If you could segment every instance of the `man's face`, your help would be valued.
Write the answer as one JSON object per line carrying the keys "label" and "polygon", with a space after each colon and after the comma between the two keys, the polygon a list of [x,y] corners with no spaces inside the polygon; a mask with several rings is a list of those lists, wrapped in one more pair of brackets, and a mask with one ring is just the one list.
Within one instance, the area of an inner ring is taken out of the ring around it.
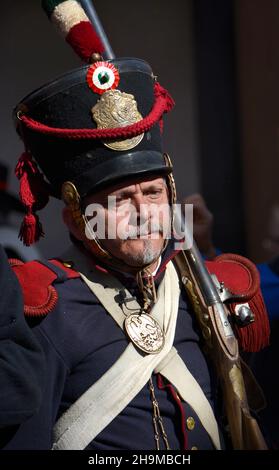
{"label": "man's face", "polygon": [[[128,185],[118,185],[89,196],[84,200],[85,211],[90,229],[86,235],[96,231],[96,221],[100,215],[104,222],[104,236],[100,236],[97,229],[97,236],[102,246],[111,254],[131,266],[139,266],[150,264],[158,258],[164,246],[164,240],[170,229],[170,214],[166,181],[162,177],[154,179],[135,179]],[[86,237],[83,244],[90,250],[90,241]]]}

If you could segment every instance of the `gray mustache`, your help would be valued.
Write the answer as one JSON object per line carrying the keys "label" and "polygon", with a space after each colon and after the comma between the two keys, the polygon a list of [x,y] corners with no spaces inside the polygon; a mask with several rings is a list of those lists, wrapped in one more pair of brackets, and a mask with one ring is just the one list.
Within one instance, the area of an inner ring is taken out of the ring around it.
{"label": "gray mustache", "polygon": [[164,227],[160,224],[152,224],[152,226],[151,227],[139,226],[129,226],[128,230],[124,235],[123,233],[123,238],[124,240],[136,238],[151,235],[157,236],[163,233],[163,231]]}

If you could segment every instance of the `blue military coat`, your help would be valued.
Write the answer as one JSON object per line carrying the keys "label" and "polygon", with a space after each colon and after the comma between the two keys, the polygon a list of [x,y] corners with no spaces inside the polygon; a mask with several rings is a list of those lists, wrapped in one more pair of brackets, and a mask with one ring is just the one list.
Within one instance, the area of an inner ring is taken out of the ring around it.
{"label": "blue military coat", "polygon": [[[58,275],[52,284],[59,296],[56,305],[44,318],[33,321],[33,331],[44,350],[48,367],[45,386],[43,403],[37,413],[22,426],[6,448],[11,449],[50,449],[53,443],[52,430],[57,419],[93,384],[113,365],[128,345],[128,339],[80,277],[69,279],[63,270],[52,265],[48,265]],[[155,449],[154,431],[152,420],[152,406],[148,384],[143,388],[122,412],[89,444],[88,449],[97,450],[131,449],[132,450]],[[171,449],[213,449],[211,441],[195,413],[187,403],[181,401],[173,387],[164,381],[161,376],[155,376],[153,381],[158,402]],[[194,316],[183,289],[181,289],[179,308],[174,345],[189,369],[200,385],[214,410],[216,409],[216,393],[213,375],[201,348],[201,340]],[[126,279],[126,284],[133,295],[139,295],[135,281]],[[156,281],[158,285],[163,277],[163,270],[159,270]],[[170,254],[166,252],[161,265]]]}

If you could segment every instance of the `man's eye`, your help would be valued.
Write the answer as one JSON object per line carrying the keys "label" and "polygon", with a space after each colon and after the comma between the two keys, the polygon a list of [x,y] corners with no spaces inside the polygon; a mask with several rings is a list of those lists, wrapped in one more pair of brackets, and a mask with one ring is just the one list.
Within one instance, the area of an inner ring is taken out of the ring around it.
{"label": "man's eye", "polygon": [[149,191],[144,194],[149,197],[154,198],[158,197],[162,195],[162,190],[161,189],[150,191]]}

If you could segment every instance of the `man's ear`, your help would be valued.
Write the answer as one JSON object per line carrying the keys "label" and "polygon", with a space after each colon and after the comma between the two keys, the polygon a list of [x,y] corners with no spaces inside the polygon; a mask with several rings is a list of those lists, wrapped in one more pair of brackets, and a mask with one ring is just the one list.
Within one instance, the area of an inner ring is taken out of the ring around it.
{"label": "man's ear", "polygon": [[68,228],[71,234],[78,240],[83,241],[83,237],[73,218],[71,210],[70,211],[69,207],[65,206],[62,211],[62,214],[63,220],[65,224]]}

